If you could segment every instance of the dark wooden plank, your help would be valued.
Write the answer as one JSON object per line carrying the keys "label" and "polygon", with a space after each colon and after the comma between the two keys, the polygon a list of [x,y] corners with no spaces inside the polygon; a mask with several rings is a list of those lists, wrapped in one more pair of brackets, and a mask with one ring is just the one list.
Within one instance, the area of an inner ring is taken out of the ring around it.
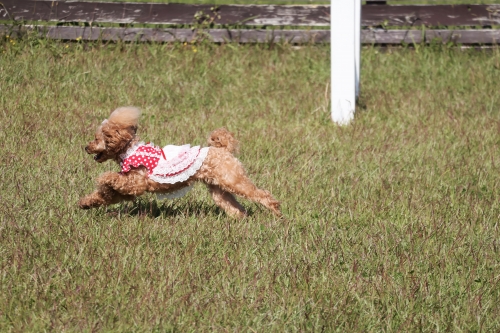
{"label": "dark wooden plank", "polygon": [[500,45],[500,30],[458,30],[454,31],[450,30],[427,30],[425,36],[427,42],[431,42],[434,38],[443,42],[450,42],[467,45],[473,44],[490,45],[494,44],[496,45]]}
{"label": "dark wooden plank", "polygon": [[[103,40],[110,41],[144,42],[148,41],[157,42],[189,42],[197,38],[197,31],[190,29],[164,29],[142,28],[100,28],[68,26],[49,27],[45,26],[14,26],[0,25],[0,35],[8,33],[13,37],[28,30],[36,30],[41,37],[56,39],[71,40],[81,39],[91,41]],[[500,30],[476,30],[428,30],[424,32],[416,30],[363,30],[361,34],[361,43],[366,44],[380,45],[395,44],[429,43],[437,39],[443,42],[452,42],[467,45],[472,45],[476,44],[483,45],[500,44]],[[226,42],[249,43],[276,42],[285,42],[294,44],[315,43],[330,43],[330,30],[260,30],[210,29],[203,32],[205,36],[209,35],[213,42],[222,43]]]}
{"label": "dark wooden plank", "polygon": [[380,29],[376,30],[363,30],[361,36],[361,42],[364,44],[373,44],[377,45],[384,44],[403,44],[441,42],[445,43],[452,42],[457,44],[472,45],[500,45],[500,30],[485,29],[463,30],[428,30],[424,31],[414,30],[385,30]]}
{"label": "dark wooden plank", "polygon": [[500,25],[500,5],[398,5],[394,6],[363,6],[362,11],[362,26],[369,26],[387,25],[394,26],[407,26],[411,25],[418,26],[423,25],[431,27],[446,26],[485,26]]}
{"label": "dark wooden plank", "polygon": [[[197,39],[197,31],[190,29],[164,29],[142,28],[99,28],[67,26],[51,27],[44,26],[32,27],[9,27],[0,25],[0,35],[9,33],[13,39],[18,35],[23,33],[25,29],[36,30],[42,38],[43,37],[54,39],[95,41],[99,40],[108,41],[144,42],[148,41],[157,42],[189,42]],[[204,36],[210,36],[212,42],[221,43],[229,42],[246,43],[279,42],[286,42],[295,44],[314,43],[328,43],[330,36],[329,31],[325,30],[315,30],[311,31],[297,30],[246,30],[224,29],[213,29],[202,32]]]}
{"label": "dark wooden plank", "polygon": [[[137,23],[179,25],[196,23],[195,16],[200,12],[213,17],[216,24],[235,24],[259,26],[265,25],[274,26],[329,26],[329,6],[315,5],[306,6],[284,5],[220,5],[213,11],[214,5],[197,5],[172,3],[168,4],[152,3],[116,3],[75,1],[39,0],[1,0],[5,8],[0,7],[0,18],[32,21],[33,20],[60,22]],[[500,5],[403,5],[399,6],[379,5],[365,5],[362,9],[362,26],[371,26],[387,25],[398,26],[421,25],[432,26],[483,26],[500,25]]]}
{"label": "dark wooden plank", "polygon": [[379,29],[375,30],[361,30],[361,43],[364,44],[380,45],[389,44],[400,44],[404,43],[408,44],[417,43],[417,44],[422,43],[425,39],[422,32],[417,30],[386,30]]}
{"label": "dark wooden plank", "polygon": [[[329,25],[329,6],[251,5],[199,5],[172,3],[167,4],[153,3],[118,3],[71,1],[72,2],[45,0],[2,0],[5,8],[0,10],[0,18],[12,18],[16,20],[34,20],[60,22],[137,23],[178,25],[198,23],[204,20],[210,20],[209,16],[214,18],[214,23],[219,24],[267,25],[320,26]],[[196,13],[204,12],[203,16]]]}

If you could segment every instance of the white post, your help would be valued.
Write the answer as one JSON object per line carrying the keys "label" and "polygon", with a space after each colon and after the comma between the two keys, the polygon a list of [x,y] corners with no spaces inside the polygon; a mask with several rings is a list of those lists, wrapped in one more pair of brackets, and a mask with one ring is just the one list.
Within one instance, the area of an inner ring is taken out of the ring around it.
{"label": "white post", "polygon": [[360,91],[360,62],[361,60],[360,55],[361,39],[360,41],[361,33],[361,0],[355,0],[355,13],[354,11],[355,17],[354,27],[355,35],[354,37],[355,41],[355,55],[356,71],[355,75],[356,87],[356,100],[358,99]]}
{"label": "white post", "polygon": [[354,117],[356,99],[359,95],[360,55],[360,29],[361,7],[361,0],[331,0],[330,18],[331,22],[331,101],[332,112],[331,115],[333,121],[341,125],[348,124]]}

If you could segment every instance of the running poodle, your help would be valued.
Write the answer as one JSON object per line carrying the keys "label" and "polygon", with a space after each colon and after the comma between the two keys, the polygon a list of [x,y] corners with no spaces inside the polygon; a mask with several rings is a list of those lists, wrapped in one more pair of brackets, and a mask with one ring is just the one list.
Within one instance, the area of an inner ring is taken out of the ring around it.
{"label": "running poodle", "polygon": [[238,143],[231,133],[223,128],[213,131],[208,139],[209,147],[202,148],[188,145],[180,146],[168,145],[162,149],[150,143],[140,142],[136,134],[141,110],[134,107],[121,107],[112,112],[109,118],[100,125],[95,134],[95,139],[85,147],[86,152],[94,155],[94,160],[101,163],[107,160],[113,160],[121,166],[121,172],[106,172],[97,179],[97,190],[79,200],[79,208],[86,209],[118,203],[125,200],[132,200],[146,192],[156,193],[159,198],[177,198],[188,192],[197,180],[205,183],[216,204],[230,216],[242,218],[248,215],[232,194],[240,196],[261,204],[270,209],[276,216],[281,217],[280,204],[268,191],[257,188],[249,179],[241,163],[232,154],[238,150]]}

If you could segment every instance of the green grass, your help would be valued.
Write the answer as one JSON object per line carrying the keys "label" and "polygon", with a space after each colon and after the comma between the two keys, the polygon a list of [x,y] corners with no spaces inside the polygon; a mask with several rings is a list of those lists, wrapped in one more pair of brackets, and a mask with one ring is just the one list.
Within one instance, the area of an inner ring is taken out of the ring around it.
{"label": "green grass", "polygon": [[[293,48],[287,45],[239,46],[235,45],[67,44],[30,38],[15,42],[3,40],[0,49],[0,184],[0,331],[5,332],[168,332],[246,331],[250,332],[315,331],[415,331],[492,332],[500,327],[499,201],[500,51],[462,51],[435,46],[381,52],[375,48],[363,48],[361,101],[353,124],[341,128],[330,122],[328,100],[329,46]],[[268,189],[282,202],[286,220],[275,220],[271,214],[253,203],[242,201],[252,214],[244,221],[231,220],[215,207],[201,184],[183,199],[157,203],[153,196],[142,197],[136,202],[89,211],[78,210],[76,200],[92,190],[97,176],[106,170],[119,170],[114,164],[97,165],[83,150],[97,126],[116,106],[135,105],[143,109],[141,137],[159,144],[203,144],[210,130],[225,125],[242,141],[241,160],[258,186]]]}

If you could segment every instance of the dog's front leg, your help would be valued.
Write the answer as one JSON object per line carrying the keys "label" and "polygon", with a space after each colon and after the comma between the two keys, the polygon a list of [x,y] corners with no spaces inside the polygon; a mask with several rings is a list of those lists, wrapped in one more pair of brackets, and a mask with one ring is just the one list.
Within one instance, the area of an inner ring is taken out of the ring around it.
{"label": "dog's front leg", "polygon": [[139,169],[135,169],[125,174],[123,174],[108,172],[99,177],[98,182],[98,189],[89,195],[80,199],[79,204],[79,208],[86,209],[118,203],[125,200],[132,200],[137,196],[141,195],[147,190],[147,173]]}
{"label": "dog's front leg", "polygon": [[147,190],[148,186],[148,180],[147,171],[142,168],[133,169],[126,173],[125,174],[110,172],[105,173],[98,178],[98,182],[99,186],[108,186],[112,189],[118,193],[122,195],[133,196],[140,196]]}
{"label": "dog's front leg", "polygon": [[79,207],[83,209],[88,209],[118,203],[122,201],[133,200],[136,196],[128,195],[123,195],[117,192],[110,187],[105,185],[100,185],[97,190],[90,194],[80,199],[78,203]]}

